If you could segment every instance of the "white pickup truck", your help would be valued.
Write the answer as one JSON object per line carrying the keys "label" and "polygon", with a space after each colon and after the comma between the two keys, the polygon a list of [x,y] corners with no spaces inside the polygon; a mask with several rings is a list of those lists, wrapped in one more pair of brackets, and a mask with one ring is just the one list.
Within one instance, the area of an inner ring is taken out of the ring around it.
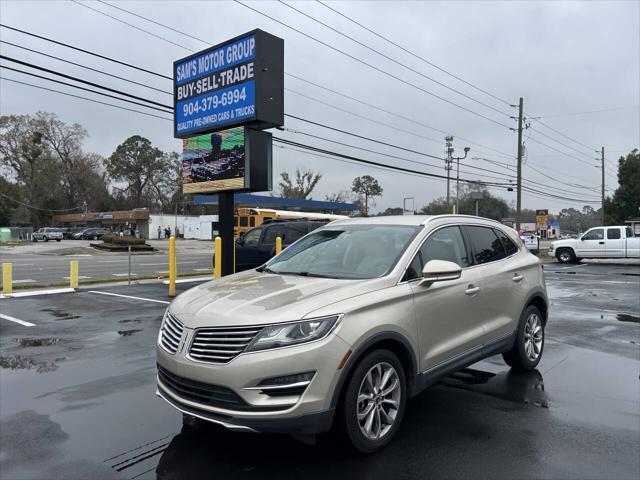
{"label": "white pickup truck", "polygon": [[574,239],[561,240],[552,242],[548,252],[549,256],[555,256],[560,263],[574,263],[583,258],[640,258],[640,237],[634,237],[630,226],[608,226],[606,227],[595,227],[588,230],[578,238]]}

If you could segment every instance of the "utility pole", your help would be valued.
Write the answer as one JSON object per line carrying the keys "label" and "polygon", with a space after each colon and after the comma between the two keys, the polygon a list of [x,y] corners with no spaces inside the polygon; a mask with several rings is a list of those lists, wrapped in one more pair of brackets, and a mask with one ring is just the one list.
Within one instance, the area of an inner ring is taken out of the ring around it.
{"label": "utility pole", "polygon": [[522,165],[523,147],[522,143],[523,123],[523,98],[520,96],[519,102],[518,125],[518,136],[517,159],[517,189],[516,212],[516,230],[520,232],[521,222],[521,204],[522,182]]}
{"label": "utility pole", "polygon": [[601,151],[601,158],[602,180],[601,202],[602,219],[602,225],[605,226],[605,155],[604,146],[602,146]]}
{"label": "utility pole", "polygon": [[453,136],[445,136],[446,146],[446,152],[445,165],[445,169],[447,173],[447,205],[450,205],[450,173],[452,166],[453,141]]}

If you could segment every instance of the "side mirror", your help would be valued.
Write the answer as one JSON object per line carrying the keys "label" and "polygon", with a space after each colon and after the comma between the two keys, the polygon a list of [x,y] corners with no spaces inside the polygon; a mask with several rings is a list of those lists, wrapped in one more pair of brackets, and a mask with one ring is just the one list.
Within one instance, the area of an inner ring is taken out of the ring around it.
{"label": "side mirror", "polygon": [[584,236],[580,237],[581,242],[582,241],[586,240],[585,239]]}
{"label": "side mirror", "polygon": [[423,281],[422,279],[421,284],[429,284],[435,282],[454,280],[461,277],[462,268],[457,264],[453,262],[441,260],[429,260],[422,270]]}

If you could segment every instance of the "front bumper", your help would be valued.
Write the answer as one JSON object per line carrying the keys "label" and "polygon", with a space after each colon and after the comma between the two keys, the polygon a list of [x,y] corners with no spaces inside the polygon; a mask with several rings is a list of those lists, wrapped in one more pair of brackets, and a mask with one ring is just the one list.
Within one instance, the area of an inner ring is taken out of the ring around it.
{"label": "front bumper", "polygon": [[170,397],[160,387],[155,391],[157,395],[178,410],[185,414],[214,423],[233,431],[260,433],[318,434],[326,432],[330,429],[333,420],[334,410],[330,409],[326,411],[285,418],[254,418],[250,419],[216,414],[184,405]]}
{"label": "front bumper", "polygon": [[[341,372],[338,368],[339,363],[349,349],[349,345],[332,331],[325,339],[296,346],[241,354],[225,364],[202,363],[187,358],[186,346],[190,345],[193,331],[186,328],[186,335],[180,351],[172,355],[157,346],[157,361],[159,368],[197,386],[197,382],[230,390],[242,404],[242,409],[233,405],[223,408],[210,402],[182,394],[159,376],[157,394],[175,408],[185,413],[223,426],[231,430],[246,431],[309,434],[322,433],[330,428],[333,415],[331,399]],[[299,374],[303,372],[316,372],[302,394],[294,395],[272,396],[255,387],[264,379]]]}

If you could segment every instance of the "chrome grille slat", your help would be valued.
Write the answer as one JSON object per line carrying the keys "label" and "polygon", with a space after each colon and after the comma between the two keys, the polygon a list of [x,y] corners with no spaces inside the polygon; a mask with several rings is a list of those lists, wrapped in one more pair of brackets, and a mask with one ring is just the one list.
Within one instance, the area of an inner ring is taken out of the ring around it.
{"label": "chrome grille slat", "polygon": [[173,354],[177,352],[184,330],[183,326],[172,314],[168,314],[162,328],[161,340],[160,341],[161,345],[168,353]]}
{"label": "chrome grille slat", "polygon": [[189,357],[197,361],[220,364],[227,363],[244,351],[254,338],[263,329],[260,327],[226,327],[205,328],[196,330],[189,351]]}

